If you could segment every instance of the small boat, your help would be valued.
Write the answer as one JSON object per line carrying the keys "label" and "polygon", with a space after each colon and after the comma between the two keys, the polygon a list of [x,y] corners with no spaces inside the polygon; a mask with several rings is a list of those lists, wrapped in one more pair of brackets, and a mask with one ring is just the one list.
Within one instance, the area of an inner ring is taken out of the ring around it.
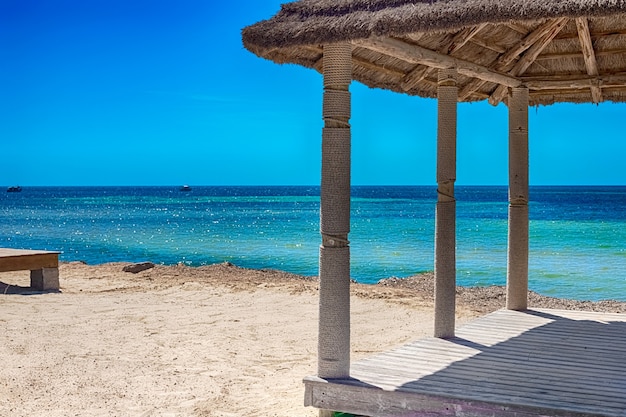
{"label": "small boat", "polygon": [[180,191],[190,191],[192,190],[190,186],[188,185],[184,185],[180,187]]}
{"label": "small boat", "polygon": [[7,188],[7,192],[20,192],[22,191],[22,187],[20,186],[11,186]]}

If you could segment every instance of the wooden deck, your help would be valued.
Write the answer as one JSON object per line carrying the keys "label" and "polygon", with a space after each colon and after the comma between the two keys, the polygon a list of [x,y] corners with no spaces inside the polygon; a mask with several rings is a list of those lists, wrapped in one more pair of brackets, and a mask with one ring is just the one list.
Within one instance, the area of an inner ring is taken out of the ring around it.
{"label": "wooden deck", "polygon": [[477,320],[459,329],[455,338],[446,340],[433,338],[424,339],[352,364],[350,379],[327,380],[311,377],[305,378],[305,404],[323,409],[346,412],[374,417],[383,416],[421,417],[442,416],[466,416],[515,417],[538,416],[597,416],[626,417],[626,315],[555,310],[531,310],[524,312],[500,310]]}

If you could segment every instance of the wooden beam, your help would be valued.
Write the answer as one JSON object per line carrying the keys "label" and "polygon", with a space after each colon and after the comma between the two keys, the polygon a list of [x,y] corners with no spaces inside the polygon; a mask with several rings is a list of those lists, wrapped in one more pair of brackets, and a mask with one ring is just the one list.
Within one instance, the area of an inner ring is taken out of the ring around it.
{"label": "wooden beam", "polygon": [[[555,60],[568,59],[583,59],[582,52],[564,52],[560,53],[543,54],[538,57],[537,61]],[[622,55],[626,54],[626,49],[606,49],[608,50],[595,51],[595,57]]]}
{"label": "wooden beam", "polygon": [[501,56],[500,56],[496,62],[496,68],[501,71],[511,69],[507,68],[518,59],[521,54],[533,46],[541,42],[543,38],[557,28],[562,27],[563,22],[568,19],[561,18],[550,20],[539,26]]}
{"label": "wooden beam", "polygon": [[[568,18],[554,19],[559,22],[548,31],[524,53],[509,72],[509,74],[515,77],[521,76],[535,61],[538,56],[568,22]],[[506,86],[499,85],[489,99],[490,104],[495,105],[501,102],[507,93]]]}
{"label": "wooden beam", "polygon": [[[612,36],[621,36],[626,35],[626,28],[622,28],[620,29],[614,29],[602,31],[594,32],[594,36],[597,38],[604,38]],[[578,38],[577,32],[569,32],[565,33],[560,33],[555,39],[559,40],[574,39]]]}
{"label": "wooden beam", "polygon": [[[557,90],[541,90],[531,91],[530,96],[531,105],[544,104],[548,105],[563,101],[565,100],[557,100],[556,97],[569,96],[575,96],[580,97],[582,92],[578,89],[566,90],[568,89],[559,89]],[[617,100],[621,102],[626,95],[626,86],[620,87],[612,87],[602,88],[604,97],[609,97],[615,94],[620,95]],[[586,102],[582,98],[578,100],[573,99],[574,102]]]}
{"label": "wooden beam", "polygon": [[454,36],[445,49],[439,52],[448,54],[448,55],[452,54],[458,50],[466,44],[488,25],[487,23],[483,23],[476,26],[471,27],[463,29]]}
{"label": "wooden beam", "polygon": [[[483,23],[479,25],[463,29],[457,33],[440,47],[437,52],[442,54],[451,55],[462,47],[488,24]],[[401,84],[401,88],[405,91],[409,91],[413,88],[420,82],[431,74],[434,69],[430,67],[418,66],[405,76]]]}
{"label": "wooden beam", "polygon": [[521,85],[521,82],[514,77],[499,73],[477,64],[446,55],[415,45],[408,44],[405,42],[391,38],[372,38],[364,40],[356,40],[352,41],[353,45],[368,49],[412,63],[426,65],[437,69],[456,68],[459,73],[466,76],[476,78],[510,87],[515,87]]}
{"label": "wooden beam", "polygon": [[[580,43],[587,72],[591,76],[598,76],[598,68],[595,54],[592,42],[587,17],[575,18]],[[602,101],[602,93],[600,88],[596,85],[591,85],[590,87],[592,99],[596,104]]]}
{"label": "wooden beam", "polygon": [[566,24],[568,20],[567,18],[559,18],[555,24],[525,52],[513,67],[509,73],[511,74],[515,74],[516,77],[522,75],[535,61],[538,56]]}
{"label": "wooden beam", "polygon": [[604,88],[613,88],[626,87],[626,71],[609,75],[601,76],[590,76],[586,77],[566,75],[567,76],[537,77],[522,77],[521,80],[529,89],[534,91],[549,90],[568,90],[587,89],[594,85]]}
{"label": "wooden beam", "polygon": [[[560,25],[564,18],[550,20],[539,26],[534,30],[528,34],[516,44],[500,56],[490,67],[496,71],[509,71],[513,62],[518,58],[520,54],[527,50]],[[473,80],[459,91],[459,100],[464,100],[468,97],[475,91],[481,88],[486,83],[481,80]]]}

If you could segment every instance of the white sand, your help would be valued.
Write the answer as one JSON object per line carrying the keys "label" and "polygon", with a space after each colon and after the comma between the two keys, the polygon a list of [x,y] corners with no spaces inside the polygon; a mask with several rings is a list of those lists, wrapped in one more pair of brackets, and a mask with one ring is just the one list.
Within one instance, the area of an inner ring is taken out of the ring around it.
{"label": "white sand", "polygon": [[[28,286],[28,272],[0,273],[3,295],[0,291],[0,416],[317,416],[317,410],[303,407],[303,376],[316,374],[317,284],[275,272],[252,271],[221,265],[206,268],[158,267],[135,275],[121,272],[123,264],[108,264],[95,267],[72,263],[61,266],[61,293],[29,295],[17,286]],[[352,302],[352,358],[356,359],[431,333],[432,311],[428,301],[400,297],[391,290],[356,285]],[[473,312],[461,311],[461,322],[477,315]]]}

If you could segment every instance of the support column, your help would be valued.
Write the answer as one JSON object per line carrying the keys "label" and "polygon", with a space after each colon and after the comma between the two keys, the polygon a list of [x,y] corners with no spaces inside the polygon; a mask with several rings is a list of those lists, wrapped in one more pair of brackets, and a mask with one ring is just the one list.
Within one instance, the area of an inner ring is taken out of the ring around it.
{"label": "support column", "polygon": [[[324,45],[323,58],[324,90],[323,109],[324,126],[322,140],[321,214],[320,218],[322,241],[320,249],[320,289],[318,355],[318,376],[322,378],[340,378],[349,376],[350,360],[350,258],[348,235],[350,228],[350,170],[351,134],[349,122],[351,112],[349,87],[352,77],[352,56],[350,44]],[[325,411],[320,411],[321,416],[331,415]]]}
{"label": "support column", "polygon": [[437,188],[438,199],[436,209],[435,240],[435,313],[434,336],[439,338],[454,337],[455,328],[456,259],[456,203],[454,195],[454,183],[456,179],[456,136],[458,92],[457,81],[457,73],[455,69],[440,69],[438,79],[438,127],[437,150]]}
{"label": "support column", "polygon": [[30,287],[38,291],[46,291],[53,290],[57,291],[60,289],[59,278],[59,272],[58,267],[46,267],[39,269],[30,271]]}
{"label": "support column", "polygon": [[529,218],[528,214],[529,162],[528,137],[528,88],[513,88],[508,99],[509,115],[509,211],[507,279],[507,295],[506,308],[512,310],[523,310],[527,309],[528,280]]}

